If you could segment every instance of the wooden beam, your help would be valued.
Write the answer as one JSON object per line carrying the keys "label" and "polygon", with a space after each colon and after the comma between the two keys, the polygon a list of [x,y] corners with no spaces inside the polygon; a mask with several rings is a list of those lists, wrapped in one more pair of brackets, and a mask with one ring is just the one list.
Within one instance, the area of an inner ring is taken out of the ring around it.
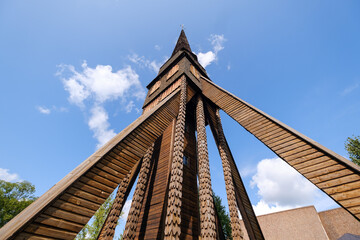
{"label": "wooden beam", "polygon": [[[203,94],[247,130],[262,142],[271,150],[330,197],[351,214],[358,220],[360,220],[357,210],[360,205],[360,194],[356,195],[352,194],[354,192],[360,192],[360,167],[348,160],[300,133],[230,93],[215,84],[206,78],[202,77],[201,81],[203,88]],[[287,144],[281,136],[291,136],[298,141]],[[343,188],[339,188],[335,193],[333,189],[340,186],[348,186]]]}
{"label": "wooden beam", "polygon": [[[95,209],[99,207],[122,180],[124,175],[119,173],[117,177],[103,169],[95,167],[99,163],[106,165],[111,159],[115,159],[112,163],[117,165],[119,170],[123,169],[123,172],[129,171],[145,153],[145,149],[141,152],[141,148],[138,142],[141,142],[143,147],[149,147],[177,115],[179,107],[179,89],[177,89],[151,110],[141,116],[77,167],[38,199],[4,226],[0,230],[0,236],[4,239],[14,238],[20,234],[26,229],[27,233],[36,235],[39,231],[32,227],[39,217],[43,218],[47,216],[53,217],[52,214],[61,214],[56,217],[62,219],[62,213],[66,216],[77,213],[70,213],[65,209],[61,209],[54,211],[45,211],[48,209],[57,209],[53,207],[57,203],[58,199],[75,203],[79,208],[84,207]],[[48,226],[40,228],[43,229],[54,229],[48,232],[65,231],[69,230]],[[91,217],[79,215],[81,221],[80,225],[84,226]],[[79,183],[85,183],[86,187],[82,188],[73,187]],[[73,232],[69,232],[69,234],[64,234],[64,238],[70,237]],[[40,234],[46,238],[46,231],[44,230]],[[130,149],[138,149],[137,155]],[[151,129],[148,131],[143,131],[143,129]],[[87,199],[87,197],[92,197],[92,199]]]}
{"label": "wooden beam", "polygon": [[[245,227],[248,233],[249,239],[254,240],[260,240],[264,239],[260,226],[258,222],[251,203],[242,180],[231,152],[225,137],[223,135],[225,143],[225,149],[227,153],[233,179],[236,195],[236,201],[244,222]],[[207,102],[206,106],[209,123],[211,129],[216,143],[219,147],[219,134],[218,130],[219,128],[218,124],[216,113],[216,107],[211,102]]]}

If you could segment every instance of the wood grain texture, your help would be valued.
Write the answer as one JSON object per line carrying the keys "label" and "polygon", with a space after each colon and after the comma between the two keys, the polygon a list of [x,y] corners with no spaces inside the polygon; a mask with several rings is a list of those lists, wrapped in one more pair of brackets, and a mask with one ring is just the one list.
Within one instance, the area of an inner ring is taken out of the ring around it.
{"label": "wood grain texture", "polygon": [[215,213],[215,209],[213,200],[212,191],[210,171],[208,151],[207,138],[205,124],[205,119],[204,106],[203,101],[201,96],[199,95],[197,99],[196,109],[197,137],[197,149],[198,167],[199,189],[200,215],[200,231],[201,239],[216,239],[217,233],[216,235]]}
{"label": "wood grain texture", "polygon": [[119,185],[114,201],[109,212],[101,229],[97,239],[103,240],[108,239],[113,239],[115,233],[115,229],[118,224],[118,220],[121,214],[124,205],[127,199],[129,193],[132,187],[136,177],[139,171],[139,165],[142,164],[142,160],[137,162],[133,168],[123,179]]}
{"label": "wood grain texture", "polygon": [[221,122],[219,110],[217,109],[216,114],[216,120],[215,118],[217,128],[216,130],[218,134],[217,136],[218,144],[218,148],[223,168],[226,191],[229,209],[232,232],[233,239],[238,240],[243,239],[243,233],[240,226],[240,221],[238,213],[238,208],[236,198],[235,189],[230,163],[230,159],[229,161],[230,155],[227,149],[226,142]]}
{"label": "wood grain texture", "polygon": [[128,216],[124,231],[123,238],[125,240],[131,239],[135,239],[136,235],[136,229],[140,214],[141,208],[144,198],[147,183],[150,172],[151,163],[151,159],[153,154],[154,148],[154,144],[152,144],[147,151],[144,157],[140,170],[137,184],[134,192],[130,210]]}
{"label": "wood grain texture", "polygon": [[170,177],[168,198],[167,211],[165,222],[165,235],[164,239],[180,239],[181,231],[181,218],[182,196],[183,172],[184,141],[185,124],[186,110],[187,88],[187,81],[185,76],[183,76],[181,82],[181,90],[180,97],[179,114],[176,121],[174,147],[172,160]]}
{"label": "wood grain texture", "polygon": [[[360,192],[360,189],[356,183],[360,182],[360,168],[353,163],[300,133],[263,112],[223,89],[204,77],[202,77],[203,94],[247,130],[262,142],[281,158],[333,199],[357,219],[360,220],[355,207],[360,207],[360,197],[352,192]],[[246,115],[259,119],[260,116],[267,120],[267,124],[252,125],[250,121],[246,121]],[[340,187],[342,186],[349,186],[345,188],[340,188],[336,194],[333,192],[334,187]],[[289,143],[278,137],[287,134]]]}

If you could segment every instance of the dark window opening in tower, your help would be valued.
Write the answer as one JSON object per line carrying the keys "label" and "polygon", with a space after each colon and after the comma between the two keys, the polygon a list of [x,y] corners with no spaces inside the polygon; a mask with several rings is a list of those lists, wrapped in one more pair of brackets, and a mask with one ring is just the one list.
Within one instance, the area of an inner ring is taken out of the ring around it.
{"label": "dark window opening in tower", "polygon": [[188,156],[184,155],[183,156],[183,165],[189,166],[189,164],[190,158]]}

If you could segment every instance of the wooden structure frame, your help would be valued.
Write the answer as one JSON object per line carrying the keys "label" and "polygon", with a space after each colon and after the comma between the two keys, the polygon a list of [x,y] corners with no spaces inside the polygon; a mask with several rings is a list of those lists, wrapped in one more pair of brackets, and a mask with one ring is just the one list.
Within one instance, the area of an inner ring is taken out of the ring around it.
{"label": "wooden structure frame", "polygon": [[[139,171],[141,176],[137,188],[137,195],[142,196],[134,202],[125,235],[125,239],[154,238],[149,235],[139,234],[150,221],[142,212],[145,204],[155,197],[153,191],[149,191],[151,184],[159,178],[165,183],[160,201],[163,205],[149,205],[151,209],[158,209],[162,220],[158,225],[154,236],[158,239],[223,239],[216,211],[211,201],[211,180],[207,154],[206,133],[204,136],[205,123],[209,123],[223,162],[227,193],[234,239],[242,239],[237,210],[241,212],[249,239],[264,239],[263,235],[235,162],[223,133],[219,113],[220,108],[291,166],[334,200],[358,220],[360,220],[360,168],[351,162],[305,136],[223,89],[210,80],[204,68],[198,63],[197,58],[192,52],[183,30],[171,57],[161,68],[158,75],[148,86],[149,91],[144,103],[142,115],[135,121],[71,172],[21,213],[0,229],[0,239],[73,239],[112,192],[120,185],[114,206],[98,239],[112,239],[119,214]],[[200,181],[200,190],[202,195],[199,199],[189,192],[187,185],[197,189],[197,184],[187,179],[191,177]],[[188,162],[186,154],[193,154],[194,166],[187,169],[182,166]],[[186,213],[187,204],[194,204],[194,211]],[[160,172],[159,163],[165,164]],[[195,140],[195,128],[199,134]],[[196,203],[200,199],[199,210]],[[195,126],[195,115],[198,122]],[[197,199],[191,203],[192,197]]]}

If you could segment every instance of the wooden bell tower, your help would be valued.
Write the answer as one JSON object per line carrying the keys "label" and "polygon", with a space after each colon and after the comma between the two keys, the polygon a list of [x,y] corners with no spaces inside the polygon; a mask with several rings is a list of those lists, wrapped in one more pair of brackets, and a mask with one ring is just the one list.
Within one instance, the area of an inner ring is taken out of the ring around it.
{"label": "wooden bell tower", "polygon": [[[192,52],[183,29],[171,57],[160,69],[155,79],[147,86],[148,93],[144,103],[142,115],[92,155],[17,216],[0,229],[0,239],[73,239],[89,220],[110,194],[117,188],[116,196],[112,207],[99,234],[97,239],[113,239],[117,223],[124,204],[137,177],[137,181],[124,233],[124,239],[224,239],[213,200],[205,125],[209,125],[218,148],[222,163],[231,223],[232,235],[233,240],[242,239],[245,232],[251,240],[260,240],[264,238],[250,201],[224,134],[220,116],[220,108],[266,146],[345,209],[356,219],[360,220],[360,168],[356,165],[232,94],[212,82]],[[241,230],[239,211],[246,228]]]}

